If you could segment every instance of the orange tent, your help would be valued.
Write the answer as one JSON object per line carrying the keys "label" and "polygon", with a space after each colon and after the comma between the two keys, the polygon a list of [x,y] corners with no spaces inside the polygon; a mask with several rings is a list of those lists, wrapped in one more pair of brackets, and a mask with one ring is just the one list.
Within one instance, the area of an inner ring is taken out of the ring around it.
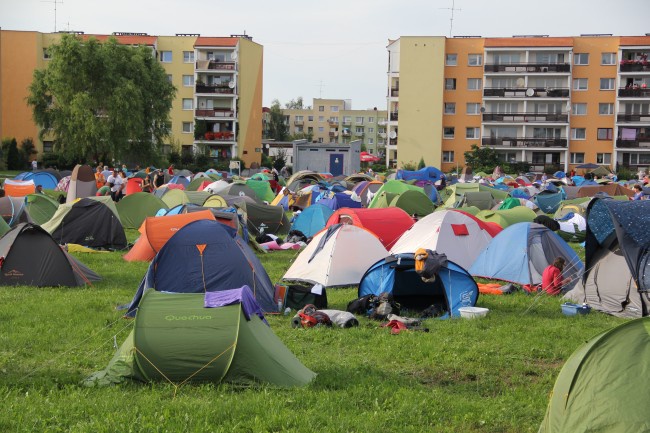
{"label": "orange tent", "polygon": [[18,197],[23,197],[29,194],[35,193],[35,185],[33,180],[23,181],[10,179],[6,179],[4,185],[5,193],[7,196]]}
{"label": "orange tent", "polygon": [[206,219],[211,220],[215,220],[213,213],[209,210],[168,216],[150,217],[146,218],[139,230],[141,235],[127,254],[123,258],[127,261],[151,261],[162,247],[176,232],[189,223],[193,221]]}
{"label": "orange tent", "polygon": [[134,193],[138,192],[142,192],[142,187],[143,179],[134,177],[130,178],[126,181],[125,195],[133,194]]}

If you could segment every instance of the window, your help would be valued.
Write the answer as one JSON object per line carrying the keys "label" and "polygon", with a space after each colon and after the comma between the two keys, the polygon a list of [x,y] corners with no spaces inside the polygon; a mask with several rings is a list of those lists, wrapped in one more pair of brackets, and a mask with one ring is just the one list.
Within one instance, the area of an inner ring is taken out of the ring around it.
{"label": "window", "polygon": [[614,78],[601,78],[600,81],[600,90],[614,90],[615,80]]}
{"label": "window", "polygon": [[467,103],[466,106],[466,114],[471,115],[476,115],[480,114],[480,104],[478,103]]}
{"label": "window", "polygon": [[302,133],[303,131],[303,127],[301,126],[299,126],[295,128],[295,132],[298,133]]}
{"label": "window", "polygon": [[172,83],[172,74],[167,74],[167,79],[169,83]]}
{"label": "window", "polygon": [[333,116],[329,118],[329,123],[338,124],[339,122],[339,118],[334,116]]}
{"label": "window", "polygon": [[51,59],[51,54],[48,48],[43,48],[43,59],[46,60]]}
{"label": "window", "polygon": [[161,51],[160,54],[160,61],[164,63],[168,63],[172,62],[172,52],[170,51]]}
{"label": "window", "polygon": [[373,127],[369,127],[367,131],[369,134],[370,134],[374,133],[374,129]]}
{"label": "window", "polygon": [[314,116],[310,115],[309,117],[308,115],[308,121],[310,121],[310,122],[314,120]]}
{"label": "window", "polygon": [[481,90],[482,80],[483,79],[477,78],[468,78],[467,81],[467,86],[468,90]]}
{"label": "window", "polygon": [[457,54],[447,54],[446,56],[445,65],[448,66],[456,66],[457,64]]}
{"label": "window", "polygon": [[43,153],[52,153],[53,151],[53,141],[43,141]]}
{"label": "window", "polygon": [[339,107],[337,106],[331,106],[330,109],[332,112],[337,112],[339,111]]}
{"label": "window", "polygon": [[319,122],[324,122],[324,116],[319,116],[318,119]]}
{"label": "window", "polygon": [[475,139],[479,138],[480,132],[480,128],[474,127],[467,127],[466,130],[466,138],[469,139]]}
{"label": "window", "polygon": [[304,119],[305,118],[301,115],[296,115],[295,117],[295,121],[297,121],[302,122]]}
{"label": "window", "polygon": [[308,127],[307,130],[308,134],[313,134],[313,127]]}
{"label": "window", "polygon": [[375,121],[374,117],[369,117],[368,119],[368,123],[374,123],[374,119]]}
{"label": "window", "polygon": [[580,164],[584,163],[584,153],[570,153],[570,163],[573,164]]}
{"label": "window", "polygon": [[596,156],[596,163],[599,164],[611,164],[611,153],[597,153]]}
{"label": "window", "polygon": [[588,65],[589,63],[589,54],[587,53],[578,53],[574,54],[574,64],[577,65]]}
{"label": "window", "polygon": [[184,63],[193,63],[194,61],[194,51],[183,51],[183,59]]}
{"label": "window", "polygon": [[193,131],[193,123],[191,122],[182,122],[182,132],[185,133],[192,133]]}
{"label": "window", "polygon": [[358,124],[363,124],[364,120],[364,118],[362,117],[356,117],[355,123]]}
{"label": "window", "polygon": [[573,81],[573,90],[587,90],[588,88],[588,79],[586,78],[575,78]]}
{"label": "window", "polygon": [[599,103],[599,114],[602,115],[612,115],[614,112],[614,104],[612,103]]}
{"label": "window", "polygon": [[615,65],[616,63],[616,53],[602,53],[601,58],[601,65]]}
{"label": "window", "polygon": [[182,100],[182,104],[183,110],[192,110],[193,108],[193,99],[187,98],[183,98]]}
{"label": "window", "polygon": [[453,139],[455,134],[455,128],[453,127],[447,127],[443,128],[443,138],[448,139]]}
{"label": "window", "polygon": [[613,129],[611,128],[598,128],[597,131],[597,139],[600,140],[612,140],[613,136]]}
{"label": "window", "polygon": [[322,127],[318,127],[318,132],[324,132],[324,127],[320,126]]}
{"label": "window", "polygon": [[586,129],[584,128],[572,128],[571,131],[571,135],[572,139],[577,140],[585,140],[586,138]]}
{"label": "window", "polygon": [[455,90],[456,88],[456,79],[454,78],[445,78],[445,90]]}
{"label": "window", "polygon": [[442,154],[442,162],[454,162],[454,151],[443,151]]}
{"label": "window", "polygon": [[192,75],[183,75],[183,86],[187,87],[191,87],[194,86],[194,76]]}
{"label": "window", "polygon": [[324,108],[326,107],[323,106],[319,106],[318,109],[319,112],[324,112]]}
{"label": "window", "polygon": [[368,138],[367,141],[368,144],[374,144],[374,139],[372,138]]}
{"label": "window", "polygon": [[577,115],[586,115],[587,113],[587,104],[585,103],[574,103],[572,109],[572,114]]}
{"label": "window", "polygon": [[468,57],[468,65],[471,66],[481,66],[482,64],[482,54],[469,54]]}
{"label": "window", "polygon": [[448,114],[451,115],[455,114],[455,103],[445,103],[444,106],[444,114]]}
{"label": "window", "polygon": [[362,134],[364,133],[364,131],[363,127],[359,126],[355,127],[355,133]]}

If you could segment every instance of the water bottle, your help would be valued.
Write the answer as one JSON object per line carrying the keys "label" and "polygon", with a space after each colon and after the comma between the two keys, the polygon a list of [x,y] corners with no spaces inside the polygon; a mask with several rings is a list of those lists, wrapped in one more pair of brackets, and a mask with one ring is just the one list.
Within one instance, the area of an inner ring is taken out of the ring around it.
{"label": "water bottle", "polygon": [[291,308],[287,307],[284,311],[284,315],[287,316],[291,313]]}
{"label": "water bottle", "polygon": [[280,314],[282,311],[283,305],[282,300],[278,300],[277,302],[277,306],[278,310],[277,310]]}

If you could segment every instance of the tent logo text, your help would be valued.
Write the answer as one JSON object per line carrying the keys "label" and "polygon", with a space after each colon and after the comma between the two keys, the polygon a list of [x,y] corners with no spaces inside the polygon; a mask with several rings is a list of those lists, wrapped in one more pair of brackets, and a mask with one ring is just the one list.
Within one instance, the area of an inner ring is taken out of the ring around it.
{"label": "tent logo text", "polygon": [[165,315],[165,320],[170,321],[180,321],[199,320],[208,320],[212,319],[212,316],[201,316],[197,315],[183,316],[167,315],[166,317]]}
{"label": "tent logo text", "polygon": [[24,275],[23,273],[15,269],[13,269],[9,271],[4,273],[4,276],[7,277],[12,278],[12,277],[16,278],[19,277],[23,277]]}

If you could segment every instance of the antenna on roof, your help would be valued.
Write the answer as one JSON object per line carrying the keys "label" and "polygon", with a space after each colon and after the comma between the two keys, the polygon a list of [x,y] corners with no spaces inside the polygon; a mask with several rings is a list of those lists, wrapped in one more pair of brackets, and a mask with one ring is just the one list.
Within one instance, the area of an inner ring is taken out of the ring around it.
{"label": "antenna on roof", "polygon": [[454,11],[461,11],[463,10],[459,8],[455,8],[455,0],[452,0],[452,7],[450,8],[438,8],[441,9],[451,10],[450,25],[450,30],[449,35],[450,39],[452,37],[452,33],[454,16]]}
{"label": "antenna on roof", "polygon": [[54,5],[54,31],[56,34],[57,30],[57,4],[63,4],[63,1],[55,0],[41,0],[41,2],[49,3],[53,3]]}

